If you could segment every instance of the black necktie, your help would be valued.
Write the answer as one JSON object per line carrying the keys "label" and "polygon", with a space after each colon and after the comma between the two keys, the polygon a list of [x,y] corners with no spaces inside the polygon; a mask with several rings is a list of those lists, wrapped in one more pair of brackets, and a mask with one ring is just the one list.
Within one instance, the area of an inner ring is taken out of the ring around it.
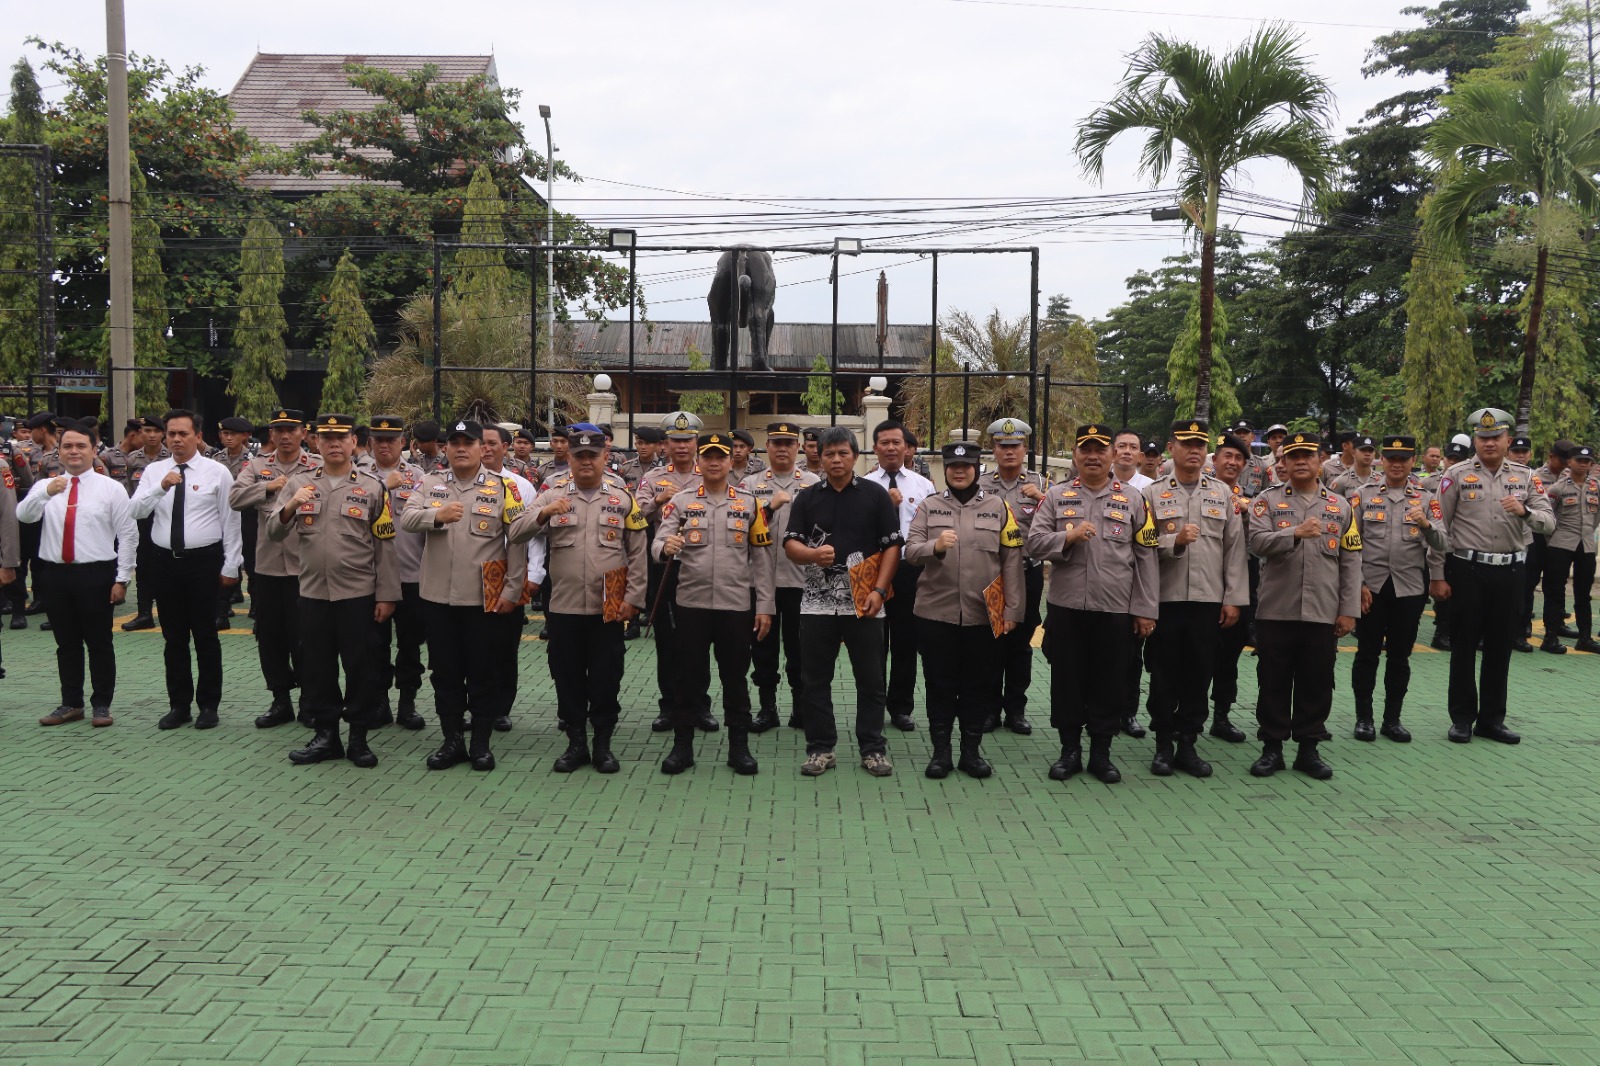
{"label": "black necktie", "polygon": [[176,494],[173,501],[170,535],[171,550],[176,554],[185,550],[185,537],[184,520],[186,487],[186,464],[181,463],[176,466],[180,476],[180,482],[175,486]]}
{"label": "black necktie", "polygon": [[897,477],[898,471],[888,472],[888,486],[891,490],[896,488]]}

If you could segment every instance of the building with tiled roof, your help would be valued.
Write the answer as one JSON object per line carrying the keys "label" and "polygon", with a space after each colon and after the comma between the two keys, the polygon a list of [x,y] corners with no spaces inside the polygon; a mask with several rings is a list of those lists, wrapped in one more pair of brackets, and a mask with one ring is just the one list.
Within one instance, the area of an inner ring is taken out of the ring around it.
{"label": "building with tiled roof", "polygon": [[[289,150],[315,138],[320,131],[301,119],[302,112],[313,110],[324,114],[340,110],[372,110],[379,98],[350,85],[345,69],[350,63],[376,67],[396,73],[412,72],[433,64],[444,81],[464,81],[481,75],[498,84],[494,56],[428,55],[302,54],[256,53],[228,96],[239,126],[263,144]],[[311,176],[263,172],[251,175],[246,183],[281,197],[293,199],[363,182],[359,176],[324,170]],[[383,149],[371,149],[375,159],[388,154]]]}

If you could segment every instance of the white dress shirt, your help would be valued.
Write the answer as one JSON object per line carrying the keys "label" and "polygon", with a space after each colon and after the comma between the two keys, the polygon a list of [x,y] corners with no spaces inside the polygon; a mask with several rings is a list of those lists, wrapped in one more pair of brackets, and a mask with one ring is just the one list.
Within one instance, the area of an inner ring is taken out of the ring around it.
{"label": "white dress shirt", "polygon": [[[79,476],[78,495],[74,528],[74,563],[117,561],[116,582],[127,584],[133,572],[139,535],[126,491],[118,481],[90,470]],[[71,474],[63,474],[68,480],[68,488],[54,496],[47,494],[51,478],[37,481],[17,508],[18,521],[42,523],[38,557],[60,565],[66,516],[71,495]]]}
{"label": "white dress shirt", "polygon": [[[1153,480],[1140,472],[1136,470],[1128,479],[1122,479],[1124,484],[1133,489],[1141,491],[1146,487],[1153,483]],[[1115,471],[1113,471],[1113,477],[1115,477]]]}
{"label": "white dress shirt", "polygon": [[[241,517],[228,503],[234,480],[224,465],[196,453],[186,464],[185,481],[187,492],[184,513],[184,542],[187,549],[196,549],[221,542],[225,550],[221,576],[237,578],[242,561]],[[171,550],[171,516],[173,507],[171,491],[162,487],[162,480],[179,465],[170,457],[155,461],[146,468],[131,502],[133,516],[137,519],[153,516],[151,534],[154,545]]]}
{"label": "white dress shirt", "polygon": [[[526,582],[542,586],[547,578],[547,546],[545,537],[536,537],[527,543],[527,569]],[[524,507],[530,506],[538,494],[537,488],[527,479],[519,475],[507,465],[502,465],[501,469],[492,473],[512,480],[521,496]]]}
{"label": "white dress shirt", "polygon": [[[895,474],[895,487],[903,496],[897,508],[902,539],[908,536],[910,525],[919,505],[924,499],[937,494],[938,490],[932,482],[907,466],[902,466]],[[879,466],[864,476],[864,480],[874,482],[887,490],[891,487],[889,483],[889,474]]]}

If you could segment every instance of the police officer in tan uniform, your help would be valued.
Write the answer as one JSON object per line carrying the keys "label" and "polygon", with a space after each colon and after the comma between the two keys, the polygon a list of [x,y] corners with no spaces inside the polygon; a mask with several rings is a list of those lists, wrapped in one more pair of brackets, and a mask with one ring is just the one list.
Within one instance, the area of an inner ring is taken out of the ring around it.
{"label": "police officer in tan uniform", "polygon": [[675,494],[662,508],[652,550],[658,558],[679,561],[674,599],[677,633],[675,656],[674,746],[660,767],[665,774],[677,774],[694,765],[693,740],[702,697],[710,687],[710,656],[715,652],[729,734],[727,764],[742,776],[756,773],[759,766],[747,747],[751,720],[748,680],[751,643],[766,637],[775,609],[773,543],[764,510],[753,494],[730,485],[732,441],[727,433],[707,433],[697,439],[702,484]]}
{"label": "police officer in tan uniform", "polygon": [[1361,489],[1378,484],[1383,479],[1377,464],[1377,442],[1371,435],[1358,435],[1354,442],[1354,463],[1350,468],[1328,482],[1328,488],[1348,500]]}
{"label": "police officer in tan uniform", "polygon": [[1431,575],[1442,576],[1447,542],[1441,505],[1433,493],[1412,483],[1411,473],[1416,451],[1415,438],[1402,435],[1383,436],[1384,480],[1350,496],[1362,542],[1361,614],[1355,628],[1358,646],[1351,673],[1357,717],[1353,738],[1362,741],[1375,740],[1374,699],[1379,655],[1385,656],[1383,735],[1400,743],[1412,739],[1400,719],[1410,679],[1410,659]]}
{"label": "police officer in tan uniform", "polygon": [[[250,460],[239,469],[228,502],[235,511],[257,513],[256,572],[250,587],[255,618],[254,632],[262,675],[273,699],[267,711],[254,720],[258,728],[270,728],[296,719],[291,692],[300,684],[300,619],[298,582],[299,568],[295,540],[269,536],[282,502],[280,494],[292,476],[314,472],[321,462],[301,450],[306,428],[303,414],[298,410],[277,408],[268,424],[272,450]],[[300,719],[307,727],[313,724],[309,711],[302,705]]]}
{"label": "police officer in tan uniform", "polygon": [[[985,725],[986,732],[998,728],[1002,714],[1008,730],[1019,735],[1031,735],[1032,727],[1025,714],[1035,655],[1031,641],[1040,623],[1044,581],[1044,562],[1027,557],[1024,551],[1024,587],[1023,615],[1018,624],[999,639],[1002,662],[1000,704]],[[1006,417],[993,421],[987,429],[996,468],[981,475],[978,482],[984,492],[1003,498],[1025,535],[1035,511],[1049,490],[1050,482],[1043,474],[1024,469],[1028,437],[1033,431],[1029,424],[1019,419]]]}
{"label": "police officer in tan uniform", "polygon": [[[599,434],[580,430],[569,435],[570,476],[561,485],[542,491],[529,508],[533,520],[517,533],[518,539],[540,535],[546,539],[550,594],[544,638],[549,643],[548,664],[558,701],[558,717],[564,725],[570,744],[553,766],[557,773],[570,773],[591,762],[599,773],[610,774],[620,770],[611,745],[620,710],[618,698],[624,667],[623,625],[644,610],[647,585],[647,524],[633,496],[625,489],[605,483],[603,475],[604,440]],[[608,584],[617,570],[625,570],[621,602],[609,603],[613,616],[607,618]],[[589,728],[593,726],[593,747],[591,755]]]}
{"label": "police officer in tan uniform", "polygon": [[[409,730],[421,730],[426,725],[415,706],[425,671],[422,654],[426,634],[419,589],[425,534],[397,530],[391,546],[401,587],[401,598],[388,622],[384,623],[378,640],[382,650],[382,698],[376,725],[381,727],[394,723]],[[420,467],[404,458],[405,425],[401,418],[392,414],[372,415],[370,431],[374,475],[384,482],[391,515],[399,518],[426,476]],[[398,708],[391,705],[387,692],[393,687],[399,690]]]}
{"label": "police officer in tan uniform", "polygon": [[1070,481],[1053,486],[1034,514],[1027,537],[1028,555],[1052,563],[1044,646],[1051,668],[1052,724],[1061,736],[1061,754],[1048,773],[1053,780],[1067,780],[1083,769],[1080,737],[1086,726],[1092,743],[1088,771],[1105,784],[1122,780],[1110,757],[1111,742],[1124,723],[1118,713],[1121,692],[1136,639],[1148,637],[1157,624],[1159,583],[1157,539],[1150,511],[1141,493],[1110,477],[1112,435],[1104,426],[1089,424],[1076,430],[1074,456],[1077,475]]}
{"label": "police officer in tan uniform", "polygon": [[[923,662],[927,710],[933,753],[925,772],[929,778],[942,779],[955,767],[975,778],[989,777],[993,769],[980,752],[985,724],[998,710],[1004,661],[990,617],[985,591],[998,579],[1004,596],[1003,631],[1009,634],[1023,618],[1026,587],[1023,563],[1023,535],[1005,499],[980,487],[977,475],[982,450],[975,444],[951,443],[942,448],[947,489],[922,501],[911,523],[904,552],[907,562],[923,567],[915,609],[918,652]],[[952,734],[958,721],[961,733],[959,762],[953,762]]]}
{"label": "police officer in tan uniform", "polygon": [[[226,467],[231,475],[236,478],[240,470],[251,458],[249,443],[255,428],[249,420],[238,416],[231,416],[218,422],[218,435],[221,445],[209,453],[208,457]],[[256,511],[241,512],[241,536],[244,554],[243,574],[253,576],[257,532]],[[220,589],[217,622],[219,630],[227,628],[227,619],[233,615],[231,604],[243,602],[244,582],[242,578],[240,584]],[[119,451],[124,466],[127,459]]]}
{"label": "police officer in tan uniform", "polygon": [[[655,540],[662,510],[677,493],[696,488],[701,484],[701,475],[695,460],[696,446],[702,423],[699,417],[690,412],[674,411],[663,417],[661,427],[666,437],[666,462],[643,475],[635,494],[642,512],[650,523],[651,542]],[[677,677],[673,663],[676,655],[677,617],[673,607],[677,567],[653,553],[648,595],[647,622],[653,626],[657,657],[658,715],[652,723],[653,731],[664,732],[674,729],[675,700],[671,694]],[[712,711],[708,694],[702,697],[696,724],[703,731],[716,731],[720,727]]]}
{"label": "police officer in tan uniform", "polygon": [[[750,731],[759,734],[779,725],[776,697],[779,680],[780,647],[791,697],[790,728],[804,728],[799,716],[802,669],[799,642],[800,608],[804,581],[799,567],[781,551],[775,551],[775,617],[769,632],[752,650],[753,674],[759,697],[759,710]],[[788,508],[800,490],[821,480],[816,474],[795,468],[801,432],[793,423],[779,421],[767,425],[768,468],[742,478],[739,487],[752,493],[764,508],[769,529],[787,529]]]}
{"label": "police officer in tan uniform", "polygon": [[[473,770],[492,771],[496,764],[491,748],[494,719],[504,701],[508,673],[518,664],[482,650],[505,646],[505,627],[520,628],[516,616],[527,573],[527,545],[516,540],[516,522],[530,520],[514,480],[490,474],[482,465],[482,427],[475,421],[462,419],[442,429],[449,470],[426,476],[401,516],[400,529],[426,534],[419,591],[426,621],[430,672],[443,743],[426,761],[430,770],[444,770],[470,760]],[[467,713],[472,715],[470,747],[463,740]]]}
{"label": "police officer in tan uniform", "polygon": [[[277,497],[281,505],[266,523],[269,539],[278,542],[294,539],[297,562],[304,706],[313,719],[316,731],[309,745],[290,753],[289,760],[299,766],[345,757],[362,769],[378,765],[367,739],[381,700],[381,660],[377,651],[382,628],[402,595],[391,544],[396,532],[382,480],[353,466],[355,418],[342,413],[319,414],[316,424],[324,466],[292,475]],[[340,713],[350,724],[348,749],[340,742]],[[342,663],[345,681],[342,692],[338,679]]]}
{"label": "police officer in tan uniform", "polygon": [[1565,652],[1559,640],[1565,617],[1565,588],[1570,573],[1573,586],[1575,632],[1580,634],[1575,645],[1579,651],[1600,652],[1600,644],[1592,638],[1591,589],[1595,576],[1596,524],[1600,516],[1600,481],[1593,477],[1594,451],[1590,446],[1574,445],[1568,454],[1565,468],[1558,479],[1544,487],[1558,523],[1546,546],[1543,578],[1545,635],[1542,650]]}
{"label": "police officer in tan uniform", "polygon": [[[1474,412],[1469,421],[1474,428],[1476,457],[1454,465],[1440,480],[1439,498],[1450,543],[1443,581],[1430,590],[1438,598],[1450,599],[1451,652],[1448,703],[1452,724],[1447,735],[1450,742],[1469,743],[1474,735],[1508,744],[1520,743],[1520,735],[1505,727],[1510,649],[1521,624],[1521,610],[1528,531],[1549,535],[1557,523],[1549,501],[1537,483],[1533,471],[1506,459],[1511,417],[1500,409],[1487,408]],[[1483,644],[1481,671],[1476,686],[1473,677],[1480,639]]]}
{"label": "police officer in tan uniform", "polygon": [[1262,561],[1257,611],[1258,689],[1257,719],[1264,752],[1251,767],[1252,775],[1266,777],[1283,768],[1282,744],[1292,737],[1299,745],[1293,768],[1319,780],[1330,778],[1334,772],[1318,753],[1318,743],[1331,738],[1325,727],[1331,706],[1338,639],[1351,631],[1360,612],[1361,541],[1350,504],[1318,482],[1318,442],[1313,435],[1298,432],[1284,441],[1283,454],[1289,480],[1258,495],[1252,504],[1249,547]]}
{"label": "police officer in tan uniform", "polygon": [[1158,776],[1170,776],[1175,768],[1196,777],[1209,777],[1213,769],[1197,752],[1196,741],[1207,717],[1207,699],[1222,632],[1238,624],[1241,608],[1249,604],[1245,540],[1228,485],[1202,472],[1210,437],[1208,420],[1195,418],[1173,422],[1167,446],[1175,464],[1171,474],[1143,488],[1144,499],[1153,514],[1158,544],[1160,586],[1158,623],[1146,646],[1152,669],[1150,705],[1157,749],[1150,769]]}

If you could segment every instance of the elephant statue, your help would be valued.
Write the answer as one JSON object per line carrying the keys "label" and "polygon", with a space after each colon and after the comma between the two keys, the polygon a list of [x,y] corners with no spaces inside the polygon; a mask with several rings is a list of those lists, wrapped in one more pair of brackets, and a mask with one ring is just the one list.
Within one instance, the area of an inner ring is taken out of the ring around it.
{"label": "elephant statue", "polygon": [[775,280],[770,253],[747,245],[741,245],[721,253],[707,299],[713,328],[713,369],[727,371],[736,328],[748,327],[750,331],[751,363],[753,370],[767,370],[768,345],[774,321]]}

